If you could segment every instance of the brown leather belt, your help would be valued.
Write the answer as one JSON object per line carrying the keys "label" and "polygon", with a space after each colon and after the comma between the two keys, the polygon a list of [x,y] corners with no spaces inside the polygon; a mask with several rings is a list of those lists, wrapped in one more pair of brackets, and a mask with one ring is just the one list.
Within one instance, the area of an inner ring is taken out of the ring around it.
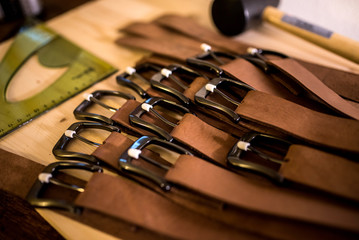
{"label": "brown leather belt", "polygon": [[[326,226],[330,226],[356,232],[358,228],[356,221],[357,216],[356,209],[345,204],[340,204],[334,199],[323,197],[272,185],[257,179],[250,179],[224,169],[190,155],[180,155],[175,164],[168,169],[167,173],[157,173],[159,178],[170,183],[169,188],[162,194],[169,199],[186,207],[231,225],[237,225],[238,229],[244,228],[252,232],[263,218],[272,217],[271,224],[272,228],[265,229],[262,233],[275,238],[282,237],[287,234],[276,230],[282,223],[294,232],[302,227],[312,229],[307,224],[302,225],[303,221]],[[106,159],[128,162],[128,159],[123,157],[118,149],[118,143],[123,141],[116,139],[121,136],[118,134],[108,139],[93,153],[97,158],[107,161]],[[250,214],[250,223],[237,224],[239,220],[243,221]],[[222,202],[230,205],[223,209],[218,209]],[[143,150],[140,143],[135,143],[133,147]],[[141,141],[149,142],[148,137],[143,137]],[[157,192],[161,188],[150,185]],[[292,220],[300,222],[291,226]],[[246,211],[254,211],[246,215]],[[313,228],[310,234],[315,234]],[[148,182],[139,180],[143,183],[148,184]],[[137,163],[133,166],[141,166]],[[321,227],[315,227],[318,231]],[[125,151],[127,157],[128,150]],[[213,203],[208,199],[213,199]]]}
{"label": "brown leather belt", "polygon": [[[37,207],[66,207],[74,210],[79,208],[83,209],[80,214],[69,213],[59,210],[55,211],[118,237],[129,239],[197,239],[203,237],[207,239],[231,239],[235,238],[256,239],[261,237],[240,231],[219,222],[214,221],[179,206],[151,191],[129,180],[119,176],[112,176],[101,173],[95,173],[90,179],[83,192],[78,194],[70,189],[68,194],[65,188],[53,185],[41,190],[41,196],[31,195],[37,186],[48,183],[41,183],[38,179],[39,173],[50,177],[50,181],[56,181],[57,175],[55,168],[64,168],[71,169],[71,164],[75,165],[79,163],[65,163],[66,167],[56,163],[44,169],[44,167],[27,159],[2,150],[1,151],[1,164],[5,170],[1,175],[2,188],[25,198],[31,188],[30,194],[26,197]],[[67,174],[61,177],[73,182],[74,178]],[[68,206],[57,199],[66,200],[72,199]],[[81,168],[85,169],[85,164],[81,164]],[[78,184],[84,181],[77,179]],[[51,168],[50,172],[45,171]]]}

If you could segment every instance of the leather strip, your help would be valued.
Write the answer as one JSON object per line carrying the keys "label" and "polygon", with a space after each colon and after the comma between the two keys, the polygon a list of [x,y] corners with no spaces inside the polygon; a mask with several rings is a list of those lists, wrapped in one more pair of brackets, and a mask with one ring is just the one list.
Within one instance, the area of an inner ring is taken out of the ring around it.
{"label": "leather strip", "polygon": [[121,32],[124,32],[128,34],[138,35],[139,36],[144,37],[155,40],[171,42],[171,43],[183,45],[189,48],[194,48],[192,49],[199,51],[201,43],[196,40],[187,37],[173,31],[169,31],[169,29],[165,29],[157,24],[153,22],[146,23],[142,22],[134,22],[129,25],[121,29]]}
{"label": "leather strip", "polygon": [[157,40],[155,41],[140,37],[132,36],[125,36],[117,39],[116,42],[117,44],[129,47],[142,49],[145,50],[150,51],[159,55],[168,57],[178,61],[185,62],[187,58],[194,56],[198,54],[198,50],[193,49],[182,45],[175,46],[173,43],[161,40]]}
{"label": "leather strip", "polygon": [[294,182],[296,182],[340,196],[357,201],[359,201],[359,193],[358,189],[359,183],[359,178],[357,173],[359,172],[359,164],[338,156],[300,145],[292,145],[289,150],[285,158],[289,162],[284,162],[280,167],[279,172],[284,178]]}
{"label": "leather strip", "polygon": [[250,91],[235,111],[242,117],[252,121],[260,123],[267,126],[270,126],[297,138],[319,146],[329,147],[341,151],[346,151],[358,154],[359,150],[359,122],[355,120],[341,118],[317,112],[311,110],[277,97],[257,91]]}
{"label": "leather strip", "polygon": [[252,46],[254,45],[249,45],[239,41],[234,41],[231,39],[223,36],[212,31],[207,28],[200,25],[192,19],[188,17],[176,15],[165,15],[153,20],[157,23],[182,33],[188,37],[196,38],[209,44],[220,47],[226,46],[235,52],[240,53],[246,53],[248,47]]}
{"label": "leather strip", "polygon": [[178,125],[172,130],[171,134],[176,140],[181,142],[188,146],[190,146],[198,151],[202,154],[213,160],[222,166],[226,166],[226,158],[228,153],[232,147],[238,140],[227,133],[213,127],[205,123],[192,114],[186,114],[182,119]]}
{"label": "leather strip", "polygon": [[344,98],[346,98],[359,103],[359,96],[358,92],[359,86],[358,75],[350,72],[347,72],[335,69],[328,68],[317,64],[311,63],[306,62],[298,59],[296,59],[299,63],[310,71],[326,85],[332,89],[337,93]]}
{"label": "leather strip", "polygon": [[[357,180],[354,175],[349,173],[355,171],[359,167],[357,163],[353,163],[347,159],[319,151],[313,148],[297,145],[292,145],[285,159],[290,160],[282,165],[279,172],[287,179],[310,187],[355,200],[359,200],[355,188]],[[172,130],[171,135],[178,141],[189,148],[193,149],[223,167],[227,167],[227,154],[238,140],[230,135],[203,122],[195,116],[191,114],[186,114],[176,127]],[[113,132],[106,140],[103,145],[96,149],[93,155],[109,164],[115,168],[118,166],[118,157],[132,145],[132,142],[120,133]],[[144,161],[141,167],[148,169],[162,176],[164,172],[155,172],[160,168],[151,168],[151,164],[143,165]],[[330,176],[336,184],[327,184],[331,182],[324,182],[326,177],[323,179],[319,179],[319,175]],[[159,156],[149,155],[149,157],[158,161]],[[296,175],[295,168],[299,169]],[[333,174],[335,168],[339,169]],[[254,162],[254,159],[249,160]],[[345,185],[347,187],[340,187]],[[162,163],[166,161],[162,160]]]}
{"label": "leather strip", "polygon": [[232,239],[236,238],[253,239],[259,238],[242,232],[218,222],[212,221],[205,217],[183,208],[171,202],[157,194],[130,181],[123,178],[100,174],[94,174],[87,185],[84,193],[80,194],[75,203],[78,205],[101,212],[117,218],[124,219],[150,230],[157,232],[164,236],[176,239],[198,239],[202,238],[209,239]]}
{"label": "leather strip", "polygon": [[275,95],[280,97],[287,98],[291,97],[291,93],[281,85],[277,83],[274,79],[269,76],[262,71],[260,71],[256,66],[243,59],[239,58],[221,66],[221,68],[235,77],[240,80],[246,83],[255,89],[261,91]]}
{"label": "leather strip", "polygon": [[291,190],[252,181],[239,175],[217,167],[193,156],[181,155],[174,167],[169,170],[166,175],[166,179],[177,184],[181,185],[200,193],[236,206],[257,212],[257,211],[278,216],[303,220],[328,226],[337,227],[358,232],[359,228],[357,224],[359,215],[357,208],[344,205],[339,205],[329,199],[323,199],[314,197],[303,193],[295,192]]}
{"label": "leather strip", "polygon": [[327,104],[332,108],[345,115],[353,118],[359,120],[359,105],[355,106],[353,102],[351,103],[341,97],[322,82],[314,75],[294,60],[289,58],[272,60],[267,62],[277,69],[283,73],[287,76],[293,81],[299,84],[314,95]]}

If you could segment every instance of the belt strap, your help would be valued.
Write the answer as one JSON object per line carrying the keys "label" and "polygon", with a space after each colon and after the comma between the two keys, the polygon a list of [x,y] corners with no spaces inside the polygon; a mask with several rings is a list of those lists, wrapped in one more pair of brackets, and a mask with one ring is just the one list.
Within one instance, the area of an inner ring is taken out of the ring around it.
{"label": "belt strap", "polygon": [[[359,200],[357,188],[359,181],[359,177],[354,173],[359,171],[359,167],[358,163],[353,162],[347,159],[312,148],[300,145],[292,145],[284,159],[289,161],[283,163],[280,168],[279,173],[286,179],[307,186],[334,194],[339,196],[357,201]],[[171,135],[177,140],[185,144],[194,148],[223,167],[227,167],[227,155],[233,146],[238,140],[229,134],[212,127],[203,122],[194,115],[186,114],[177,127],[172,130]],[[331,180],[327,180],[329,175]]]}
{"label": "belt strap", "polygon": [[239,106],[235,111],[242,117],[268,126],[269,125],[277,129],[295,137],[316,145],[326,146],[341,151],[346,151],[355,153],[359,153],[359,140],[358,136],[359,132],[359,123],[355,120],[341,118],[332,116],[317,112],[311,110],[277,97],[257,91],[250,91]]}
{"label": "belt strap", "polygon": [[284,162],[279,169],[279,173],[285,178],[291,181],[296,182],[319,189],[357,201],[359,200],[359,190],[358,192],[359,180],[358,174],[359,168],[359,164],[344,158],[314,149],[305,146],[297,145],[292,145],[289,150],[285,158],[289,162]]}
{"label": "belt strap", "polygon": [[171,135],[178,141],[192,147],[192,148],[216,162],[222,166],[226,166],[226,158],[228,153],[232,147],[237,141],[237,139],[227,133],[213,127],[205,123],[199,119],[195,116],[190,114],[186,114],[182,119],[178,125],[171,131]]}
{"label": "belt strap", "polygon": [[212,31],[207,28],[200,25],[195,21],[191,18],[177,15],[165,15],[155,19],[155,22],[159,24],[167,27],[177,31],[185,35],[193,38],[198,39],[214,46],[231,48],[232,52],[242,53],[246,53],[248,47],[252,46],[244,43],[240,41],[234,41],[231,39],[223,36]]}
{"label": "belt strap", "polygon": [[239,58],[232,61],[221,66],[221,68],[235,77],[246,83],[255,89],[261,91],[281,97],[288,99],[292,97],[292,95],[287,89],[277,82],[270,76],[261,71],[255,66],[249,62],[241,58]]}
{"label": "belt strap", "polygon": [[314,95],[327,104],[332,108],[345,115],[353,118],[359,120],[359,105],[354,105],[354,102],[349,102],[341,97],[322,82],[314,75],[294,60],[289,58],[284,59],[270,60],[267,62],[290,78],[294,82],[298,83],[305,89]]}
{"label": "belt strap", "polygon": [[190,48],[186,46],[177,45],[177,46],[170,42],[161,40],[157,40],[155,41],[140,37],[132,36],[125,36],[116,40],[116,43],[124,46],[138,48],[153,52],[161,56],[165,56],[176,61],[185,62],[187,58],[194,56],[198,54],[198,50]]}
{"label": "belt strap", "polygon": [[166,175],[166,179],[177,184],[181,185],[200,193],[236,206],[257,212],[267,213],[272,215],[301,220],[322,224],[329,226],[342,228],[353,231],[359,232],[358,219],[358,209],[344,205],[338,205],[328,199],[322,199],[313,197],[286,189],[281,189],[276,186],[272,186],[252,181],[239,175],[217,167],[193,156],[181,155],[174,167],[169,170]]}
{"label": "belt strap", "polygon": [[[203,236],[207,239],[233,239],[237,238],[250,239],[263,239],[255,235],[240,231],[222,223],[208,219],[208,218],[183,208],[153,192],[135,183],[121,177],[116,177],[103,174],[94,174],[87,184],[84,192],[79,194],[75,201],[75,206],[84,207],[83,211],[80,215],[76,215],[57,210],[57,212],[116,236],[127,239],[197,239]],[[0,176],[1,182],[1,188],[13,192],[22,197],[26,195],[32,184],[36,180],[39,173],[41,173],[43,166],[29,160],[0,149],[2,170]],[[63,238],[46,229],[45,225],[40,229],[44,231],[36,234],[41,237],[44,234],[48,234],[45,238],[53,236],[55,240]],[[56,194],[56,192],[52,192],[48,194]],[[7,226],[8,223],[2,226]]]}
{"label": "belt strap", "polygon": [[77,199],[75,204],[104,213],[114,217],[127,220],[165,236],[176,239],[198,239],[202,238],[209,239],[232,239],[237,238],[252,239],[256,239],[257,237],[234,229],[218,222],[212,221],[205,217],[183,208],[171,202],[157,194],[130,181],[123,178],[100,174],[94,174],[87,185],[85,191]]}
{"label": "belt strap", "polygon": [[[358,75],[354,73],[342,71],[340,70],[329,68],[316,64],[303,61],[302,60],[296,59],[299,63],[310,71],[326,85],[332,89],[341,96],[356,102],[359,102],[359,95],[357,91],[358,87]],[[340,79],[340,81],[337,80]]]}

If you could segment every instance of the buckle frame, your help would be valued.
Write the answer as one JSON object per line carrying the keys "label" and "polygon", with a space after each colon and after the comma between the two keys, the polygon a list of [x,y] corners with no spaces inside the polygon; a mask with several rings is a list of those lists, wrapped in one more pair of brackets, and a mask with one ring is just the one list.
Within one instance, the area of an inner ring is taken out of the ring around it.
{"label": "buckle frame", "polygon": [[191,113],[189,109],[172,101],[157,97],[153,97],[148,99],[134,110],[129,116],[129,120],[132,125],[140,128],[155,134],[155,135],[168,141],[172,141],[173,137],[167,131],[160,127],[141,119],[141,116],[147,112],[150,112],[154,114],[161,120],[174,128],[176,124],[171,122],[163,117],[156,111],[152,108],[156,105],[163,105],[168,107],[171,109],[175,109],[179,112],[185,113]]}
{"label": "buckle frame", "polygon": [[271,69],[267,62],[267,57],[266,59],[265,55],[272,55],[277,56],[283,58],[288,58],[288,56],[282,53],[275,51],[271,50],[261,49],[251,47],[247,49],[247,51],[249,54],[249,56],[247,56],[244,58],[264,71],[265,73],[269,73]]}
{"label": "buckle frame", "polygon": [[35,182],[26,197],[26,199],[31,205],[35,207],[48,208],[57,208],[67,210],[73,213],[81,214],[82,208],[74,205],[74,204],[62,200],[58,200],[47,198],[41,198],[40,195],[48,183],[50,183],[79,192],[83,192],[84,189],[75,185],[71,185],[58,180],[54,177],[60,170],[67,169],[74,169],[85,170],[91,172],[103,172],[102,168],[98,166],[90,164],[77,162],[56,162],[50,164],[44,169]]}
{"label": "buckle frame", "polygon": [[227,156],[227,163],[232,167],[238,169],[242,169],[251,171],[257,173],[261,174],[268,177],[276,182],[281,183],[284,181],[284,177],[275,170],[257,163],[242,159],[242,154],[247,151],[253,152],[263,159],[269,161],[276,163],[280,165],[287,161],[284,159],[277,159],[270,156],[260,151],[250,144],[257,138],[263,138],[268,140],[277,142],[285,145],[287,149],[292,143],[284,139],[269,135],[255,132],[250,132],[244,135],[243,135],[241,139],[234,145],[230,151]]}
{"label": "buckle frame", "polygon": [[[74,137],[88,144],[97,146],[101,145],[86,139],[78,135],[82,130],[89,129],[101,129],[106,130],[110,132],[121,132],[120,128],[116,126],[110,125],[94,122],[76,122],[71,125],[61,137],[55,145],[52,150],[53,155],[58,159],[63,160],[77,160],[87,162],[93,164],[100,165],[99,160],[95,157],[91,155],[83,153],[65,150],[66,146],[71,142]],[[69,133],[72,136],[68,136]]]}
{"label": "buckle frame", "polygon": [[[191,152],[180,146],[171,142],[166,141],[155,137],[143,136],[134,142],[132,146],[126,151],[122,154],[118,160],[119,166],[122,172],[132,174],[143,177],[153,182],[159,186],[163,190],[168,192],[171,188],[171,184],[162,177],[157,175],[149,170],[142,168],[132,164],[132,160],[135,158],[140,158],[142,150],[146,147],[151,144],[156,145],[163,147],[180,154],[193,155]],[[143,158],[147,161],[163,169],[167,170],[170,168],[167,166],[151,160],[153,159]]]}
{"label": "buckle frame", "polygon": [[[207,72],[213,73],[218,77],[229,77],[218,65],[209,61],[207,61],[212,59],[216,60],[217,57],[221,57],[226,58],[230,60],[234,60],[238,57],[234,55],[229,53],[216,51],[211,51],[209,52],[205,52],[198,55],[194,57],[188,58],[186,59],[186,63],[191,66],[204,70]],[[219,62],[217,63],[221,65],[224,63],[216,61]]]}
{"label": "buckle frame", "polygon": [[219,93],[222,97],[234,104],[239,105],[240,103],[233,100],[229,97],[222,93],[216,87],[222,83],[228,83],[232,84],[237,87],[246,90],[247,92],[251,90],[255,90],[255,89],[248,85],[242,82],[228,78],[214,78],[211,80],[204,86],[195,94],[195,102],[201,105],[223,114],[234,122],[238,122],[240,120],[240,116],[231,109],[219,103],[206,99],[206,98],[210,93],[215,92]]}
{"label": "buckle frame", "polygon": [[150,80],[145,79],[140,73],[144,71],[153,70],[157,72],[161,71],[161,67],[151,63],[142,63],[133,68],[131,67],[126,68],[126,71],[116,77],[116,80],[119,85],[126,87],[131,89],[141,96],[141,98],[146,99],[150,97],[146,91],[141,87],[137,84],[130,80],[131,76],[138,78],[144,82],[149,83],[150,83]]}
{"label": "buckle frame", "polygon": [[109,118],[99,114],[86,112],[85,110],[92,105],[93,101],[94,102],[100,105],[105,108],[107,108],[113,111],[114,110],[118,110],[116,109],[111,107],[101,102],[99,99],[104,96],[114,96],[130,100],[130,99],[135,100],[135,97],[129,94],[120,92],[121,91],[119,91],[97,90],[87,96],[85,100],[76,107],[73,113],[74,113],[75,118],[79,120],[86,120],[98,122],[113,125],[115,124],[114,121]]}
{"label": "buckle frame", "polygon": [[159,72],[153,75],[151,79],[151,85],[153,88],[166,93],[174,97],[180,101],[182,103],[188,105],[190,104],[190,99],[184,96],[183,93],[176,89],[170,86],[163,84],[162,81],[167,78],[167,79],[171,79],[178,85],[183,89],[187,89],[187,86],[185,86],[176,79],[177,78],[171,77],[174,73],[178,73],[183,74],[191,78],[192,79],[194,79],[198,77],[202,77],[206,78],[208,77],[204,76],[196,71],[182,65],[176,64],[172,64],[165,68],[164,68]]}

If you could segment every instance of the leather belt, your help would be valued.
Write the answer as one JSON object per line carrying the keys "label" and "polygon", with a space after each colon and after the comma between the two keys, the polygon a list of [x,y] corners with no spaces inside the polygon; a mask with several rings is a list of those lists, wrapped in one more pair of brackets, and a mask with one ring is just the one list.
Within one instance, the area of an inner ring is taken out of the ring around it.
{"label": "leather belt", "polygon": [[[69,194],[62,186],[55,184],[42,189],[39,196],[39,186],[49,184],[40,182],[37,176],[44,181],[48,178],[50,183],[59,183],[57,168],[70,169],[74,168],[85,169],[100,169],[99,167],[78,163],[54,163],[46,167],[14,154],[1,150],[1,163],[7,171],[2,171],[1,179],[8,183],[2,185],[6,190],[17,194],[24,198],[29,190],[27,198],[35,207],[58,207],[72,210],[77,213],[80,208],[80,214],[69,213],[59,210],[54,210],[57,212],[116,236],[127,239],[197,239],[201,237],[208,239],[216,239],[220,238],[227,239],[239,238],[250,239],[258,239],[258,236],[241,231],[202,216],[179,206],[171,202],[157,194],[129,180],[119,176],[112,176],[101,173],[94,173],[81,193],[76,194],[76,191],[69,190]],[[74,182],[74,178],[66,174],[61,177]],[[57,199],[74,200],[68,203]],[[76,184],[84,182],[78,179]],[[28,182],[22,182],[26,178]],[[71,188],[76,188],[73,184]]]}
{"label": "leather belt", "polygon": [[[262,234],[273,237],[289,237],[286,233],[275,230],[280,226],[285,226],[301,235],[299,229],[303,227],[311,230],[305,233],[312,237],[316,235],[315,231],[322,231],[320,225],[312,228],[307,223],[324,225],[356,232],[358,227],[355,222],[358,215],[355,208],[342,204],[338,204],[335,199],[309,194],[301,191],[297,192],[287,188],[283,188],[260,181],[247,178],[223,169],[196,157],[186,154],[179,157],[173,166],[168,168],[167,173],[157,175],[147,174],[141,175],[139,170],[127,172],[131,174],[135,173],[153,181],[159,186],[147,185],[157,193],[161,188],[167,190],[161,194],[171,200],[193,210],[229,224],[252,231],[256,231],[256,227],[263,218],[269,217],[272,228],[261,230]],[[109,157],[118,161],[120,167],[122,163],[131,164],[134,159],[129,150],[125,151],[120,157],[120,151],[115,152],[104,150],[109,147],[115,150],[118,141],[114,138],[108,140],[93,153],[97,158],[105,159]],[[133,144],[131,148],[138,150],[141,156],[144,144],[149,144],[153,138],[147,137],[142,137]],[[229,204],[227,208],[219,208],[221,202]],[[250,214],[250,222],[243,221]],[[162,141],[162,143],[171,145],[171,143]],[[291,226],[292,221],[297,222]],[[238,220],[243,223],[238,225]],[[247,210],[251,212],[246,214]],[[162,140],[154,140],[160,142]]]}

